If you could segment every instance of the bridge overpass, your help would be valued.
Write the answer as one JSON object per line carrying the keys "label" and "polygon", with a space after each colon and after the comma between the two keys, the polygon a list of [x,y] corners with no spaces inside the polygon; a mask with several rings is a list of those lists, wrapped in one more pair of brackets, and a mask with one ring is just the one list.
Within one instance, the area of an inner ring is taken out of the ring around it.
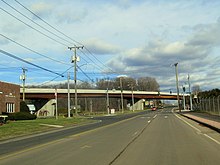
{"label": "bridge overpass", "polygon": [[[108,93],[109,97],[115,97],[113,98],[121,97],[121,93],[123,94],[123,98],[127,99],[132,98],[132,92],[135,99],[150,99],[169,100],[176,100],[177,98],[177,94],[175,93],[170,94],[170,92],[160,92],[140,91],[132,91],[122,90],[124,91],[118,90],[108,90]],[[26,88],[25,91],[25,98],[28,99],[54,99],[55,97],[55,89],[47,88]],[[99,97],[106,97],[107,93],[107,90],[87,89],[78,89],[77,91],[77,95],[79,98],[92,97],[98,98]],[[58,98],[63,98],[67,97],[68,91],[67,89],[57,89],[57,94]],[[71,97],[74,97],[75,91],[74,89],[70,89],[70,93]],[[20,90],[21,97],[22,99],[23,92],[22,87]],[[180,99],[182,99],[182,96],[180,96]]]}
{"label": "bridge overpass", "polygon": [[[159,100],[177,100],[177,94],[175,93],[170,94],[169,92],[159,92],[161,93],[156,92],[142,91],[113,90],[109,90],[85,89],[78,89],[77,92],[77,97],[80,98],[89,98],[91,102],[93,97],[94,98],[106,98],[108,93],[109,98],[120,98],[122,92],[123,96],[123,100],[127,100],[127,103],[130,103],[130,108],[134,109],[135,110],[143,110],[146,103],[146,101]],[[29,101],[27,102],[35,105],[36,109],[40,113],[48,112],[47,116],[49,112],[49,115],[54,116],[55,112],[55,107],[56,103],[55,96],[55,89],[47,88],[26,88],[25,91],[25,99]],[[57,89],[57,97],[60,98],[67,98],[68,96],[68,90],[66,89]],[[70,89],[70,97],[73,98],[75,97],[75,89]],[[22,99],[23,95],[23,91],[21,87],[20,92],[20,96]],[[134,99],[134,103],[132,106],[132,95]],[[86,104],[92,106],[92,102]],[[119,110],[119,108],[115,107],[111,107]],[[180,96],[180,99],[182,99],[182,96]],[[119,107],[120,106],[121,102],[120,104],[118,103]],[[81,104],[77,105],[81,106],[82,102]]]}

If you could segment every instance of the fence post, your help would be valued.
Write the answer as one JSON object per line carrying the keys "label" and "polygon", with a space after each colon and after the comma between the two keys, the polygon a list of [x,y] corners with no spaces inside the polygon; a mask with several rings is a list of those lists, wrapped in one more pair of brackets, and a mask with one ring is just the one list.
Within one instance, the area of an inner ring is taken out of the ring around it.
{"label": "fence post", "polygon": [[218,103],[218,107],[219,117],[220,115],[220,109],[219,104],[219,100],[220,94],[217,98]]}
{"label": "fence post", "polygon": [[202,111],[205,111],[205,101],[203,97],[202,102]]}
{"label": "fence post", "polygon": [[209,97],[209,109],[208,107],[209,111],[208,109],[209,113],[211,110],[211,97]]}
{"label": "fence post", "polygon": [[215,100],[214,102],[215,96],[213,96],[213,113],[215,113]]}

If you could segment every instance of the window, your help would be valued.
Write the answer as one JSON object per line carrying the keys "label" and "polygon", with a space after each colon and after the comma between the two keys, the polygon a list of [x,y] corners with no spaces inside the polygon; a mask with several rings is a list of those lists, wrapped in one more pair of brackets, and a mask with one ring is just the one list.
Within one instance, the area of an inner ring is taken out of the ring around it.
{"label": "window", "polygon": [[14,103],[6,103],[6,112],[9,113],[14,113],[15,111],[15,107]]}

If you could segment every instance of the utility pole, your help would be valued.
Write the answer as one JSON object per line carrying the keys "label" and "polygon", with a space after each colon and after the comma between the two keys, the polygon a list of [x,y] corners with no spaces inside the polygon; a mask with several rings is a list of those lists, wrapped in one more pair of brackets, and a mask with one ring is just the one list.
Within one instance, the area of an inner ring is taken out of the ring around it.
{"label": "utility pole", "polygon": [[179,93],[179,87],[178,74],[178,63],[175,63],[174,66],[175,66],[176,78],[176,83],[177,93],[178,107],[180,114],[181,112],[180,104]]}
{"label": "utility pole", "polygon": [[23,91],[23,101],[25,101],[25,84],[26,76],[25,72],[28,70],[24,68],[22,68],[22,76],[21,74],[20,78],[22,81],[23,86],[22,84]]}
{"label": "utility pole", "polygon": [[67,75],[68,81],[67,85],[68,83],[68,118],[70,118],[70,86],[69,82],[70,78],[70,73],[68,71],[68,77]]}
{"label": "utility pole", "polygon": [[56,102],[55,107],[56,111],[55,109],[56,116],[56,119],[58,119],[58,101],[57,92],[57,88],[55,88],[55,100]]}
{"label": "utility pole", "polygon": [[106,92],[108,93],[106,93],[107,95],[106,94],[107,99],[106,101],[108,102],[106,102],[107,106],[106,104],[107,108],[107,114],[109,115],[110,110],[109,107],[109,98],[108,87]]}
{"label": "utility pole", "polygon": [[190,75],[188,73],[188,82],[189,88],[190,102],[190,108],[191,112],[193,109],[192,105],[192,101],[191,88],[190,79]]}
{"label": "utility pole", "polygon": [[74,63],[74,75],[75,89],[75,113],[76,117],[78,114],[77,109],[78,111],[77,105],[78,107],[77,102],[77,76],[76,78],[77,74],[76,75],[77,67],[77,62],[79,62],[79,57],[77,57],[76,50],[81,48],[82,50],[84,46],[75,46],[73,47],[69,47],[67,48],[71,50],[74,49],[74,55],[72,57],[72,61],[70,62]]}
{"label": "utility pole", "polygon": [[132,110],[134,113],[134,98],[133,89],[133,85],[131,86],[132,92]]}
{"label": "utility pole", "polygon": [[123,94],[122,81],[122,77],[120,77],[120,82],[121,96],[121,103],[122,113],[124,113],[123,99]]}
{"label": "utility pole", "polygon": [[90,100],[90,104],[89,102],[90,106],[90,115],[93,111],[93,102],[91,98]]}

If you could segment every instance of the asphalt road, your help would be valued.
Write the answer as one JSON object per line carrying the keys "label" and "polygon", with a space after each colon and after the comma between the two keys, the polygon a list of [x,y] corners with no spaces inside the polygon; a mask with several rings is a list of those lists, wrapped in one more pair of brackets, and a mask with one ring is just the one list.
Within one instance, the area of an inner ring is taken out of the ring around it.
{"label": "asphalt road", "polygon": [[179,115],[174,114],[169,110],[163,109],[165,110],[150,113],[146,113],[138,116],[107,125],[88,131],[70,135],[55,140],[18,151],[13,153],[9,153],[0,157],[0,165],[9,165],[13,164],[20,165],[36,165],[40,164],[55,165],[63,164],[80,165],[108,165],[112,164],[125,165],[132,165],[136,164],[140,165],[144,164],[155,165],[183,165],[187,164],[190,165],[216,165],[220,164],[220,159],[219,155],[220,151],[220,135],[216,132],[200,125]]}

